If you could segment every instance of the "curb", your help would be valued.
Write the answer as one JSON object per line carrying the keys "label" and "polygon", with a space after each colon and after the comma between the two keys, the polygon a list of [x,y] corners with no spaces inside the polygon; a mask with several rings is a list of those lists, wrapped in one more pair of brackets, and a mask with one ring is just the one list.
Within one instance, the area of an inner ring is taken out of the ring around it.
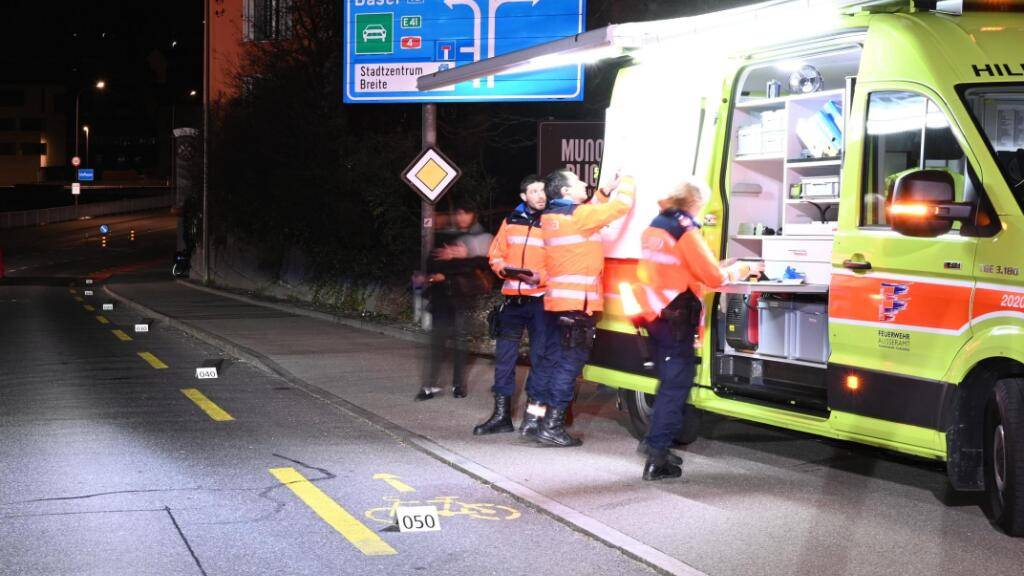
{"label": "curb", "polygon": [[[676,576],[708,576],[695,568],[594,519],[445,448],[427,437],[420,435],[332,393],[303,381],[270,358],[256,351],[186,322],[167,316],[119,294],[105,284],[102,290],[138,313],[146,315],[207,343],[286,381],[310,395],[376,427],[398,440],[447,465],[509,496],[575,531],[582,533],[661,573]],[[288,308],[192,285],[196,289],[258,305],[293,312]],[[334,317],[318,312],[314,312],[339,323],[361,328],[361,321]]]}
{"label": "curb", "polygon": [[312,310],[293,305],[264,300],[198,284],[188,280],[174,279],[177,284],[199,291],[206,292],[214,295],[231,298],[249,304],[270,308],[289,313],[344,325],[404,340],[425,344],[429,344],[429,335],[389,326],[385,326],[378,323]]}

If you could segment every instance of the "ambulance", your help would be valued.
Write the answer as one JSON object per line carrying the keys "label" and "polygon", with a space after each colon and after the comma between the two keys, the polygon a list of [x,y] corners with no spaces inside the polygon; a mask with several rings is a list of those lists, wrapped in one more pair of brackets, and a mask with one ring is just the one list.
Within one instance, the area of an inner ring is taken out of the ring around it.
{"label": "ambulance", "polygon": [[658,387],[632,316],[629,286],[634,283],[640,234],[658,211],[651,195],[690,174],[706,179],[714,194],[700,218],[703,236],[720,257],[765,261],[764,277],[730,284],[706,296],[696,381],[681,442],[693,441],[703,411],[946,462],[950,485],[960,491],[986,491],[991,521],[1011,535],[1024,536],[1024,1],[774,1],[691,18],[611,26],[419,79],[425,89],[482,76],[614,60],[619,69],[607,116],[602,182],[626,172],[637,178],[637,204],[629,215],[606,230],[605,311],[585,379],[618,389],[635,434],[643,434]]}

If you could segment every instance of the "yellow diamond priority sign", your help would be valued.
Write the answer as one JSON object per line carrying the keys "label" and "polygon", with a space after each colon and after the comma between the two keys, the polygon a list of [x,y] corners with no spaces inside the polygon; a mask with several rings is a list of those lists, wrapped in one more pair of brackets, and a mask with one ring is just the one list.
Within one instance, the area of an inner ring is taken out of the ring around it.
{"label": "yellow diamond priority sign", "polygon": [[403,179],[418,193],[426,200],[432,204],[436,203],[452,186],[461,174],[460,170],[446,157],[439,151],[433,148],[428,148],[421,153],[403,173]]}

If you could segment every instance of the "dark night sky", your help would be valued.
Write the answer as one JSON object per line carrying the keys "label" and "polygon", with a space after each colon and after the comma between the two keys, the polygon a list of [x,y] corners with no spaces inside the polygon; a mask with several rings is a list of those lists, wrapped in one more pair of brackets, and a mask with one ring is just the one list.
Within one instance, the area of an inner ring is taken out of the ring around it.
{"label": "dark night sky", "polygon": [[[98,168],[131,169],[153,176],[165,174],[169,165],[168,142],[173,114],[176,126],[195,124],[201,98],[187,96],[193,88],[201,94],[202,78],[203,0],[63,0],[4,0],[4,19],[0,23],[0,65],[5,77],[0,83],[64,85],[67,96],[59,106],[70,119],[74,113],[74,95],[81,90],[81,123],[95,126],[93,148]],[[90,88],[100,78],[108,84],[106,89],[97,93]],[[72,141],[74,128],[68,123],[68,140]]]}
{"label": "dark night sky", "polygon": [[[197,87],[201,84],[202,26],[202,0],[92,0],[88,1],[22,0],[6,0],[4,19],[0,25],[0,56],[7,79],[14,80],[71,83],[78,75],[111,77],[112,86],[119,79],[134,85],[163,80],[155,70],[161,59],[178,65],[169,79],[182,85],[191,84]],[[178,44],[173,49],[170,44],[176,40]]]}

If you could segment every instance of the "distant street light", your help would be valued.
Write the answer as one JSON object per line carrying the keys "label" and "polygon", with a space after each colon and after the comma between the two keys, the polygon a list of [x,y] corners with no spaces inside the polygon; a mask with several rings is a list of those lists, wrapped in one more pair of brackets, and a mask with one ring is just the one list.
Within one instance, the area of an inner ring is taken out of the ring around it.
{"label": "distant street light", "polygon": [[[80,88],[76,94],[75,105],[75,156],[78,156],[79,152],[79,112],[80,96],[86,88]],[[93,87],[97,90],[102,90],[106,88],[106,84],[104,80],[98,80]]]}
{"label": "distant street light", "polygon": [[197,95],[197,91],[193,89],[189,92],[189,96],[191,97],[195,97]]}

